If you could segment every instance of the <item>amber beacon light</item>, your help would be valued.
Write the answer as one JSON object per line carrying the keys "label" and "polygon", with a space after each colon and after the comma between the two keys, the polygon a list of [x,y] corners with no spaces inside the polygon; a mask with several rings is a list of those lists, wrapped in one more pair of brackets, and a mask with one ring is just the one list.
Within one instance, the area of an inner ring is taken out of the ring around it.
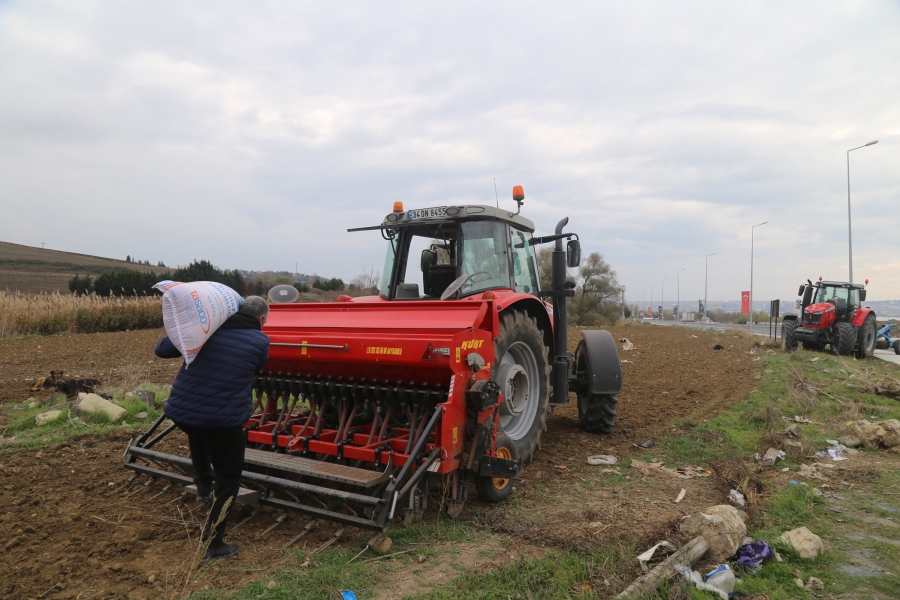
{"label": "amber beacon light", "polygon": [[515,201],[519,201],[524,200],[524,191],[522,186],[518,185],[513,187],[512,195]]}

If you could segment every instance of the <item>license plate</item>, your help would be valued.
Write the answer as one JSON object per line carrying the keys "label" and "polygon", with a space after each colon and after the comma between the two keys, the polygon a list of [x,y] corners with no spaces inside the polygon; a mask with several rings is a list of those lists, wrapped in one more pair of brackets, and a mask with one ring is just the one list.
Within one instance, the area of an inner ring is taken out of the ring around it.
{"label": "license plate", "polygon": [[433,218],[446,217],[446,206],[438,207],[431,208],[408,210],[408,220],[412,220]]}

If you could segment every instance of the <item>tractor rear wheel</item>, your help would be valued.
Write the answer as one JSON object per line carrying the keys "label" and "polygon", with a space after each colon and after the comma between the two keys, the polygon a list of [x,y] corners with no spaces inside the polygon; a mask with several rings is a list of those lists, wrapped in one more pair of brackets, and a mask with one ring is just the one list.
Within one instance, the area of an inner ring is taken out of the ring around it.
{"label": "tractor rear wheel", "polygon": [[[479,475],[476,478],[475,484],[480,498],[492,502],[500,502],[504,500],[511,494],[515,479],[513,478],[499,478]],[[495,453],[497,457],[512,460],[517,460],[518,456],[515,444],[512,441],[504,432],[498,432],[496,440]]]}
{"label": "tractor rear wheel", "polygon": [[510,439],[523,466],[529,464],[540,445],[540,438],[545,426],[549,400],[549,384],[550,366],[548,358],[548,349],[544,344],[544,337],[535,318],[520,310],[511,310],[501,314],[500,333],[495,342],[495,364],[492,369],[492,378],[499,384],[504,400],[500,407],[499,425],[502,430]]}
{"label": "tractor rear wheel", "polygon": [[798,346],[798,343],[795,337],[795,331],[797,327],[797,321],[792,319],[783,322],[782,329],[782,348],[784,352],[790,352],[796,350]]}
{"label": "tractor rear wheel", "polygon": [[896,355],[900,355],[900,341],[895,341],[893,345],[893,348]]}
{"label": "tractor rear wheel", "polygon": [[833,331],[834,337],[831,343],[831,347],[834,354],[845,356],[850,355],[853,351],[853,347],[856,335],[853,325],[845,321],[834,323]]}
{"label": "tractor rear wheel", "polygon": [[865,320],[858,333],[858,347],[856,355],[858,359],[865,359],[873,356],[875,347],[876,334],[875,319],[874,315],[869,315]]}

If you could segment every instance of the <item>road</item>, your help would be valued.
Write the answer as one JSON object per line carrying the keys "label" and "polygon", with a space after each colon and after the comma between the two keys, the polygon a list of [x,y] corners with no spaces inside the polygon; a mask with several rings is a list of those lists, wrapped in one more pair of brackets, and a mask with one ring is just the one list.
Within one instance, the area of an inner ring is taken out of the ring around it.
{"label": "road", "polygon": [[[652,319],[644,318],[642,322],[664,326],[677,326],[695,329],[703,329],[722,330],[735,329],[743,331],[749,331],[749,326],[746,324],[741,325],[733,324],[694,322],[663,321],[658,319]],[[754,324],[752,330],[753,335],[769,336],[775,332],[780,336],[781,326],[780,321],[777,325],[773,322],[770,329],[769,322],[759,324]]]}

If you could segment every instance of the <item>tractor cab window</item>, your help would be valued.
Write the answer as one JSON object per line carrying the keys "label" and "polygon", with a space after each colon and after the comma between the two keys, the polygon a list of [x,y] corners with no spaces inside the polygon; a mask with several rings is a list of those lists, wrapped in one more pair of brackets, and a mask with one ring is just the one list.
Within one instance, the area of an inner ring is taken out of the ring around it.
{"label": "tractor cab window", "polygon": [[507,228],[505,224],[493,221],[471,221],[461,223],[460,228],[460,274],[468,274],[468,279],[460,290],[464,296],[491,289],[502,288],[510,288]]}
{"label": "tractor cab window", "polygon": [[400,229],[388,234],[388,246],[384,264],[380,294],[386,298],[401,300],[430,299],[438,298],[456,277],[456,224],[434,223],[417,227]]}
{"label": "tractor cab window", "polygon": [[532,246],[530,244],[531,234],[511,227],[510,233],[514,286],[514,291],[535,294],[539,291]]}
{"label": "tractor cab window", "polygon": [[[849,290],[847,288],[831,286],[819,287],[815,301],[816,303],[829,302],[834,304],[837,312],[848,309],[849,295]],[[857,305],[858,303],[858,293],[857,295]]]}

